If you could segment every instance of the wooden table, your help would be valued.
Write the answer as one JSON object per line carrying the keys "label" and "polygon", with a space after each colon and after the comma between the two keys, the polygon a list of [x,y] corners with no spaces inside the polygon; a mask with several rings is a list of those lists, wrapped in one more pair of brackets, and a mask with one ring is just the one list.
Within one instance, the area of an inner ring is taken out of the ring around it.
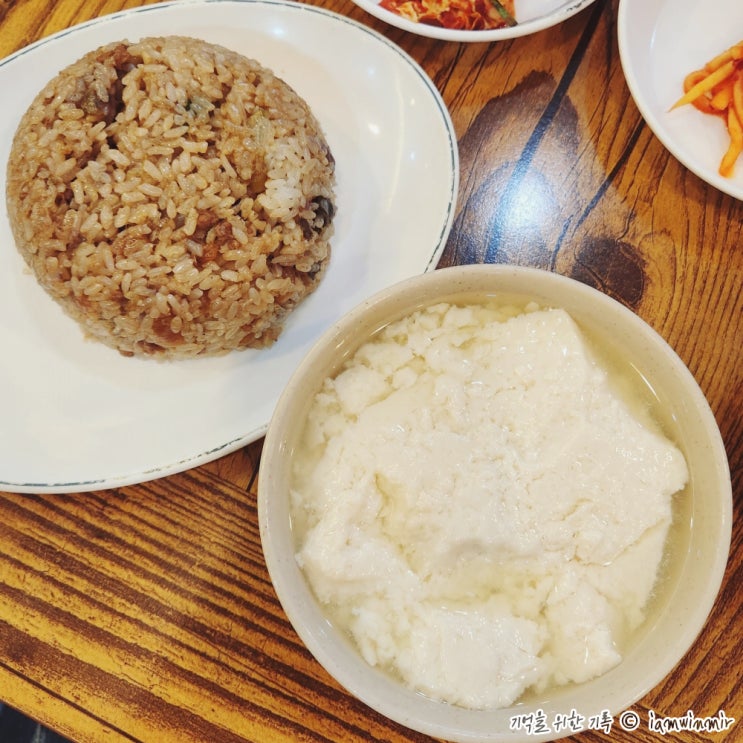
{"label": "wooden table", "polygon": [[[743,203],[711,189],[672,158],[641,119],[622,75],[616,42],[616,1],[600,0],[560,26],[516,41],[488,44],[447,43],[411,35],[375,20],[347,0],[324,0],[323,5],[377,29],[396,42],[426,69],[450,108],[460,147],[462,173],[456,221],[440,265],[481,261],[541,266],[598,287],[644,317],[676,350],[698,380],[716,416],[729,454],[736,503],[732,551],[723,587],[706,628],[678,668],[633,708],[645,722],[650,709],[663,716],[727,714],[737,720],[743,715],[741,606],[743,463],[743,298]],[[302,646],[281,610],[263,563],[256,516],[257,472],[261,441],[209,464],[153,482],[86,494],[0,496],[0,699],[76,741],[134,741],[172,742],[426,740],[370,711],[339,688]],[[0,6],[0,58],[41,37],[90,18],[146,3],[135,0],[5,0]],[[573,737],[574,741],[660,741],[646,726],[628,734],[615,723],[610,735],[592,730]],[[721,735],[673,734],[666,741],[743,741],[741,723]]]}

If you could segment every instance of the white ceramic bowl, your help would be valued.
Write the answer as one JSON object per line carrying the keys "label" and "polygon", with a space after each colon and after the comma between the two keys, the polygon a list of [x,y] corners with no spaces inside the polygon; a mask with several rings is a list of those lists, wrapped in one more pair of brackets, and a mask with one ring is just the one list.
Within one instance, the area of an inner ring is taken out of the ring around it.
{"label": "white ceramic bowl", "polygon": [[[726,453],[713,414],[692,375],[666,342],[635,314],[607,296],[579,282],[545,271],[511,266],[474,265],[439,270],[398,283],[355,308],[321,337],[296,371],[279,400],[263,446],[258,492],[260,531],[268,569],[280,601],[294,628],[313,655],[342,686],[369,706],[408,728],[451,741],[505,741],[512,743],[550,740],[578,732],[572,728],[539,736],[523,728],[511,730],[512,717],[542,710],[548,723],[574,709],[587,720],[606,711],[615,717],[657,685],[683,657],[704,625],[719,590],[729,551],[732,516],[732,490]],[[564,687],[514,707],[487,711],[473,711],[431,700],[407,688],[364,661],[347,638],[328,621],[295,561],[295,544],[290,515],[289,490],[291,461],[311,399],[322,383],[376,328],[435,301],[450,300],[474,294],[523,295],[543,305],[565,308],[581,326],[613,345],[615,352],[635,366],[653,388],[674,427],[672,436],[686,456],[690,477],[680,536],[674,540],[671,568],[658,591],[656,605],[619,665],[600,677],[583,684]]]}

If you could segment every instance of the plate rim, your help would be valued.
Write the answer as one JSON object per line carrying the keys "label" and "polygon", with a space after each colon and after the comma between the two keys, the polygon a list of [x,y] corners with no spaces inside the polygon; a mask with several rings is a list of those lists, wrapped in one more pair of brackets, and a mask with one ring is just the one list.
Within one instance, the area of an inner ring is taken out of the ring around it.
{"label": "plate rim", "polygon": [[[414,74],[430,95],[440,115],[439,123],[445,133],[448,147],[447,202],[438,236],[428,252],[423,253],[418,273],[425,273],[435,269],[443,253],[456,216],[460,178],[460,162],[457,136],[450,113],[439,90],[420,64],[404,50],[380,32],[356,20],[329,9],[290,0],[168,0],[160,3],[124,9],[82,21],[38,39],[0,59],[0,70],[28,54],[56,42],[71,34],[94,27],[115,23],[120,19],[147,13],[161,13],[180,6],[233,5],[258,5],[275,6],[289,13],[315,13],[333,23],[341,22],[354,30],[368,36],[396,55],[410,72]],[[250,426],[238,435],[154,466],[123,470],[104,476],[72,478],[19,478],[12,480],[0,474],[0,491],[16,493],[63,493],[86,492],[120,487],[142,483],[182,472],[207,463],[257,441],[266,433],[270,419]],[[3,169],[0,180],[5,191],[5,174]],[[318,339],[313,337],[305,353]],[[399,280],[405,276],[396,276],[392,281]],[[148,35],[145,27],[141,35]]]}

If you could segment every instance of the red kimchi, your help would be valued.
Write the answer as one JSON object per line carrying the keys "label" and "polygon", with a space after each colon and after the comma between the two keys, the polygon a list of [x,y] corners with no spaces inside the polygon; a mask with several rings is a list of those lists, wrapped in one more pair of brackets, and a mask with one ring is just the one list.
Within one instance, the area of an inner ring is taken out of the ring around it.
{"label": "red kimchi", "polygon": [[[402,17],[412,21],[454,30],[487,30],[500,28],[510,25],[489,0],[381,0],[380,6]],[[514,0],[501,0],[501,4],[510,15],[514,17]]]}

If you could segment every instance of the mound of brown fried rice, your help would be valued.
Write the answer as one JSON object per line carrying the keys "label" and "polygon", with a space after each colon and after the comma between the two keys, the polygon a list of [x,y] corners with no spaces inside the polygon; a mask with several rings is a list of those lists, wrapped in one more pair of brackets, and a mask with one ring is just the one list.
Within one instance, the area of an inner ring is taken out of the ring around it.
{"label": "mound of brown fried rice", "polygon": [[22,119],[15,135],[7,171],[7,205],[16,245],[42,286],[90,335],[128,355],[182,358],[270,345],[280,334],[285,315],[318,285],[329,260],[334,206],[334,161],[320,127],[305,101],[267,68],[232,51],[196,39],[174,36],[109,44],[89,53],[57,75],[38,95]]}

